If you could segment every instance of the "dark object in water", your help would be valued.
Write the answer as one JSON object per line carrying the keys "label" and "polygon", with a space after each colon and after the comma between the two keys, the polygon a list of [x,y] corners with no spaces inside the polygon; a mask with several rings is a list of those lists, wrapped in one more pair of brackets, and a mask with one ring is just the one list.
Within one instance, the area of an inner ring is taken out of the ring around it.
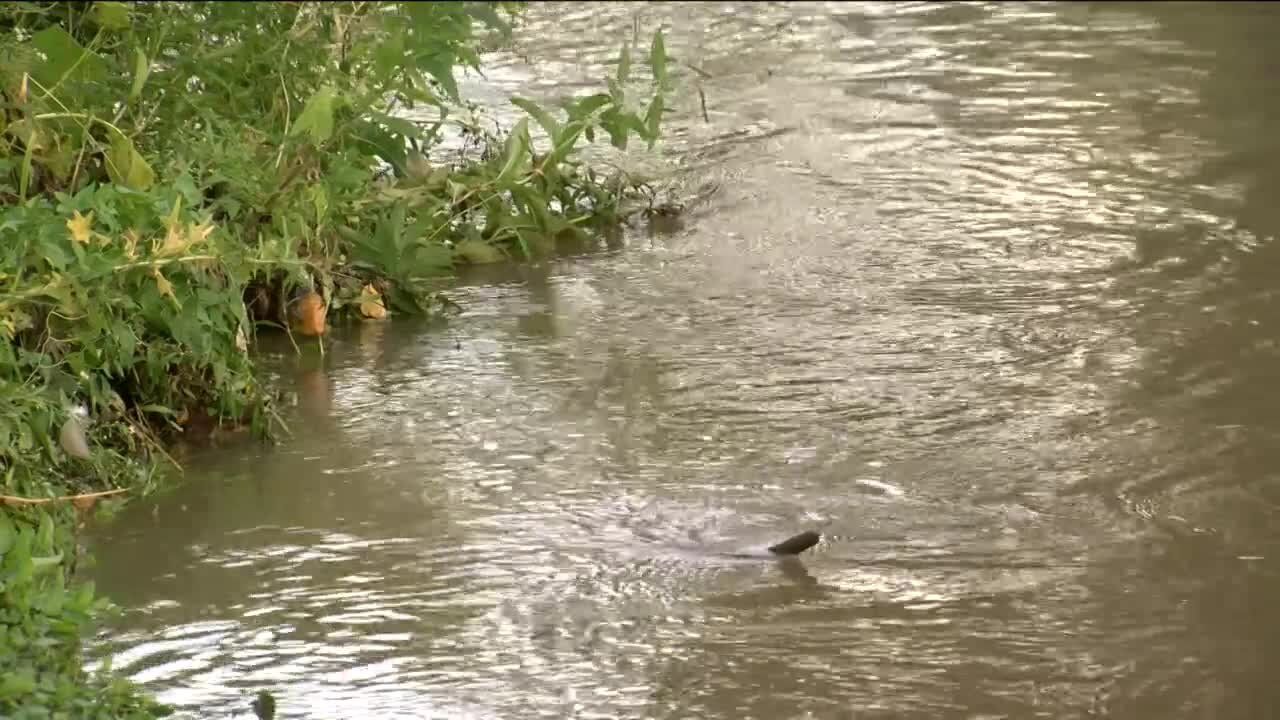
{"label": "dark object in water", "polygon": [[810,530],[798,534],[768,548],[769,552],[778,555],[798,555],[818,544],[822,538],[819,532]]}
{"label": "dark object in water", "polygon": [[745,548],[721,554],[726,557],[741,559],[767,559],[794,558],[805,551],[817,545],[821,538],[821,533],[811,530],[800,533],[781,542],[767,547]]}

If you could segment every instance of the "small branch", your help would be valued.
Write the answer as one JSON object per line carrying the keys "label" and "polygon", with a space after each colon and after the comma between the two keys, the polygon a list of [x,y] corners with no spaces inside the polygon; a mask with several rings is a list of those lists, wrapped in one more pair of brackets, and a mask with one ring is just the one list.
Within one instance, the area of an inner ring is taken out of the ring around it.
{"label": "small branch", "polygon": [[[282,71],[279,75],[284,98],[286,105],[286,110],[285,127],[287,132],[291,126],[292,119],[291,104],[288,88]],[[277,155],[275,166],[278,169],[283,161],[287,139],[281,142]]]}
{"label": "small branch", "polygon": [[[168,258],[159,258],[151,260],[137,261],[116,266],[113,270],[120,272],[141,268],[152,268],[187,262],[207,262],[220,261],[222,257],[215,255],[188,255]],[[279,265],[309,267],[313,264],[304,260],[269,260],[258,258],[244,258],[243,262],[256,265],[277,266]]]}
{"label": "small branch", "polygon": [[90,143],[87,142],[81,145],[80,152],[78,153],[76,162],[71,179],[70,188],[72,192],[74,192],[77,184],[85,155]]}
{"label": "small branch", "polygon": [[61,501],[73,501],[93,499],[127,493],[129,489],[112,489],[114,490],[49,498],[29,498],[16,496],[0,495],[0,503],[15,505],[35,505]]}
{"label": "small branch", "polygon": [[705,70],[689,62],[680,62],[686,67],[698,74],[703,80],[710,79],[714,76]]}
{"label": "small branch", "polygon": [[136,426],[126,418],[125,423],[141,438],[143,442],[149,445],[165,459],[180,473],[184,472],[184,468],[170,455],[156,438],[154,432],[146,421],[145,417],[140,411],[137,415],[138,421],[142,426],[142,430],[138,430]]}

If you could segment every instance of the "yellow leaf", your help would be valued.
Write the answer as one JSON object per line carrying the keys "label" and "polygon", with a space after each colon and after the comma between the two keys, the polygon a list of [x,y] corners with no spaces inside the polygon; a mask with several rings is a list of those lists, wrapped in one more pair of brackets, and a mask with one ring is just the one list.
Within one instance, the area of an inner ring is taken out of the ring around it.
{"label": "yellow leaf", "polygon": [[187,237],[183,232],[180,226],[175,223],[168,226],[168,229],[165,237],[157,248],[153,240],[153,250],[156,255],[161,256],[172,256],[181,255],[186,249],[188,244]]}
{"label": "yellow leaf", "polygon": [[17,333],[32,326],[31,317],[20,309],[8,303],[0,303],[0,333],[6,340],[13,340]]}
{"label": "yellow leaf", "polygon": [[153,249],[157,255],[163,257],[179,256],[191,250],[193,246],[204,240],[211,233],[214,228],[213,224],[201,225],[191,223],[185,233],[180,227],[174,226],[169,228],[163,241],[158,247]]}
{"label": "yellow leaf", "polygon": [[374,319],[382,319],[386,317],[387,311],[380,295],[372,285],[366,285],[362,291],[359,307],[362,315],[367,318]]}
{"label": "yellow leaf", "polygon": [[152,269],[152,274],[156,281],[158,291],[163,295],[168,297],[178,308],[182,306],[174,294],[172,284],[163,275],[158,267]]}
{"label": "yellow leaf", "polygon": [[164,222],[171,231],[179,225],[180,209],[181,209],[183,197],[180,195],[175,196],[175,203],[170,213],[166,218]]}
{"label": "yellow leaf", "polygon": [[86,244],[90,241],[92,234],[91,226],[93,217],[92,211],[86,219],[78,210],[73,213],[73,217],[65,223],[73,239],[82,244]]}
{"label": "yellow leaf", "polygon": [[191,247],[205,240],[215,228],[214,224],[210,222],[202,224],[191,223],[188,228],[187,235],[187,246]]}
{"label": "yellow leaf", "polygon": [[124,233],[125,251],[126,256],[130,259],[136,259],[137,255],[137,245],[140,238],[136,229],[130,229]]}
{"label": "yellow leaf", "polygon": [[184,231],[179,220],[181,197],[179,197],[172,211],[165,221],[167,230],[165,238],[158,247],[152,247],[158,256],[177,256],[189,251],[194,245],[205,240],[215,227],[212,223],[201,224],[190,223]]}

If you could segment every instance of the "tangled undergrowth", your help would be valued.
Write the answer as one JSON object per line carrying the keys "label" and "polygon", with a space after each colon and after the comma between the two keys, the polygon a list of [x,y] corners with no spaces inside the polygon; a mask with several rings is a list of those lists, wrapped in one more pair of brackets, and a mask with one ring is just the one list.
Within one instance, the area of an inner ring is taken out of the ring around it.
{"label": "tangled undergrowth", "polygon": [[[87,584],[74,585],[75,527],[99,498],[150,488],[172,438],[229,426],[272,437],[274,393],[258,377],[251,350],[260,331],[319,336],[336,317],[378,321],[390,314],[439,312],[449,306],[440,282],[460,265],[537,257],[612,224],[641,184],[621,170],[592,167],[580,158],[581,148],[598,140],[617,148],[657,141],[672,81],[661,33],[654,35],[644,63],[633,64],[628,43],[601,92],[571,99],[555,109],[512,97],[525,116],[501,137],[481,129],[458,90],[457,72],[480,67],[480,49],[509,39],[519,3],[447,2],[170,2],[17,2],[0,5],[0,458],[0,715],[7,717],[154,717],[166,710],[109,672],[90,676],[80,666],[79,641],[103,605]],[[446,141],[459,138],[475,152],[446,153]]]}

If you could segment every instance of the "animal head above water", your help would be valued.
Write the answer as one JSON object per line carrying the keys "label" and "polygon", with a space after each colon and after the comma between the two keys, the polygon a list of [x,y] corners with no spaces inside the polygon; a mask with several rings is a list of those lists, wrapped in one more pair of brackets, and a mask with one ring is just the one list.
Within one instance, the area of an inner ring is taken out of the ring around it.
{"label": "animal head above water", "polygon": [[810,530],[798,534],[769,547],[768,550],[775,555],[797,555],[815,546],[822,539],[819,532]]}

